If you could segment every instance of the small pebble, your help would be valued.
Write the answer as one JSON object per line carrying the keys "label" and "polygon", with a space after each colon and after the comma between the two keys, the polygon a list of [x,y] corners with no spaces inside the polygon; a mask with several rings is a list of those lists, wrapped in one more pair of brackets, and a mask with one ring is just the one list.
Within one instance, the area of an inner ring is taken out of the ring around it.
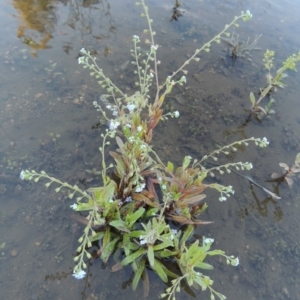
{"label": "small pebble", "polygon": [[12,257],[16,257],[18,255],[18,251],[15,249],[14,248],[11,252],[11,255]]}

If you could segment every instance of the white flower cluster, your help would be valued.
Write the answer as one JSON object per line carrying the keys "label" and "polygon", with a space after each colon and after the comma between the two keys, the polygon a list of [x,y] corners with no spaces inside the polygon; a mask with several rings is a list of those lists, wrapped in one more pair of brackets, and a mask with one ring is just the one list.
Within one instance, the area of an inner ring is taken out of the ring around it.
{"label": "white flower cluster", "polygon": [[243,16],[242,17],[243,21],[247,21],[251,19],[253,16],[249,10],[247,10],[245,14],[242,10],[242,14]]}
{"label": "white flower cluster", "polygon": [[244,166],[246,169],[247,170],[251,170],[253,167],[252,163],[250,163],[246,162],[244,165]]}
{"label": "white flower cluster", "polygon": [[153,45],[151,45],[151,53],[155,52],[158,48],[157,46]]}
{"label": "white flower cluster", "polygon": [[234,266],[238,266],[239,264],[239,258],[237,257],[238,258],[234,258],[236,259],[232,261],[232,265]]}
{"label": "white flower cluster", "polygon": [[80,271],[73,272],[72,276],[73,275],[76,279],[81,279],[85,277],[86,273],[84,270],[78,270]]}
{"label": "white flower cluster", "polygon": [[269,145],[269,142],[265,136],[264,138],[259,141],[259,146],[261,147],[265,147]]}
{"label": "white flower cluster", "polygon": [[117,128],[120,124],[120,122],[115,120],[111,120],[109,125],[109,129],[112,131],[116,130]]}
{"label": "white flower cluster", "polygon": [[219,199],[220,202],[226,201],[228,199],[224,196],[220,196]]}
{"label": "white flower cluster", "polygon": [[180,80],[181,83],[186,83],[187,82],[186,77],[187,76],[182,76]]}
{"label": "white flower cluster", "polygon": [[69,206],[76,211],[78,207],[79,206],[75,203]]}
{"label": "white flower cluster", "polygon": [[139,42],[140,41],[139,36],[135,35],[133,35],[133,41],[135,42]]}
{"label": "white flower cluster", "polygon": [[143,190],[145,187],[146,186],[145,183],[138,183],[135,189],[136,192],[139,193],[142,191],[143,191]]}
{"label": "white flower cluster", "polygon": [[147,236],[141,235],[139,239],[140,239],[140,244],[143,245],[148,243],[147,240]]}
{"label": "white flower cluster", "polygon": [[22,181],[23,180],[25,179],[25,172],[23,169],[20,173],[20,177]]}
{"label": "white flower cluster", "polygon": [[210,244],[212,244],[214,241],[214,239],[210,238],[204,238],[204,240],[203,241],[205,245]]}
{"label": "white flower cluster", "polygon": [[129,103],[126,107],[129,111],[131,113],[134,111],[135,107],[136,106],[132,103]]}
{"label": "white flower cluster", "polygon": [[174,111],[176,112],[173,112],[175,118],[178,118],[180,115],[179,111]]}
{"label": "white flower cluster", "polygon": [[[219,201],[223,202],[227,200],[227,197],[229,197],[231,193],[233,196],[235,192],[234,191],[232,186],[225,186],[227,187],[222,187],[222,190],[220,191],[221,195],[219,198]],[[225,197],[224,195],[225,193]]]}

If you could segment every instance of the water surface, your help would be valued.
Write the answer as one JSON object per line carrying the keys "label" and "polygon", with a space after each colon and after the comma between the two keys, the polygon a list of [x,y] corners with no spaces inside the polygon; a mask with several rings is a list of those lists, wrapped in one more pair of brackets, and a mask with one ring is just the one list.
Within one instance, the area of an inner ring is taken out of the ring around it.
{"label": "water surface", "polygon": [[[129,63],[131,59],[132,35],[139,35],[142,41],[146,39],[142,32],[146,25],[133,1],[57,1],[7,0],[0,3],[1,62],[0,161],[0,192],[1,196],[0,221],[1,266],[0,279],[1,290],[6,299],[141,299],[144,292],[141,283],[135,292],[131,291],[130,283],[131,269],[110,273],[109,268],[113,262],[104,267],[99,260],[91,263],[87,279],[79,281],[72,278],[73,258],[83,225],[73,219],[67,192],[58,194],[42,185],[19,181],[20,170],[27,168],[41,170],[74,184],[83,179],[91,185],[100,184],[99,178],[85,170],[100,169],[99,150],[101,129],[92,128],[100,119],[92,104],[103,92],[92,77],[76,63],[79,51],[83,46],[94,53],[106,74],[128,93],[134,92],[133,66]],[[170,22],[174,1],[153,0],[148,3],[159,48],[158,55],[161,61],[159,69],[161,80],[175,70],[205,42],[216,34],[242,10],[250,10],[254,18],[236,29],[242,40],[263,33],[258,45],[262,50],[254,53],[252,63],[239,58],[232,68],[226,56],[226,44],[213,45],[211,52],[202,54],[200,62],[189,66],[186,87],[176,88],[166,103],[166,108],[180,111],[182,117],[160,125],[155,132],[154,147],[166,162],[169,158],[179,163],[184,155],[200,157],[221,145],[252,136],[269,138],[270,146],[266,149],[258,149],[251,146],[229,157],[230,161],[251,161],[255,167],[247,174],[265,187],[280,194],[281,200],[275,201],[259,189],[250,186],[246,180],[233,174],[217,178],[221,183],[234,185],[235,196],[224,203],[217,202],[218,195],[211,194],[208,201],[209,207],[204,219],[214,221],[214,225],[198,228],[198,234],[215,238],[215,247],[240,257],[240,265],[236,268],[229,267],[223,260],[211,260],[216,269],[209,274],[215,281],[214,288],[231,299],[299,299],[300,246],[298,237],[300,189],[297,179],[291,189],[284,184],[267,183],[272,173],[281,171],[278,163],[284,162],[291,165],[300,149],[299,74],[291,71],[286,79],[287,87],[274,95],[276,115],[258,122],[254,119],[247,123],[250,91],[257,93],[265,84],[265,71],[262,61],[264,51],[269,48],[276,52],[274,63],[277,69],[286,57],[300,50],[300,40],[297,30],[300,26],[299,5],[294,1],[250,1],[244,0],[212,1],[191,1],[181,4],[186,13],[178,20]],[[165,287],[154,275],[150,274],[151,290],[149,299],[157,299]],[[210,299],[208,294],[194,290],[197,299]],[[177,299],[186,299],[189,295],[183,291]],[[227,162],[228,158],[221,157],[219,162]]]}

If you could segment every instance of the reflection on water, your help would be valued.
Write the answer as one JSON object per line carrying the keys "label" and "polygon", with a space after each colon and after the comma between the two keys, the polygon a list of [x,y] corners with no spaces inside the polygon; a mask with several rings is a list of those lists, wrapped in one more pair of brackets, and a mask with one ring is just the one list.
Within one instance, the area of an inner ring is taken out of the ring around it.
{"label": "reflection on water", "polygon": [[[5,299],[82,299],[140,299],[143,294],[142,285],[133,293],[130,287],[131,271],[126,269],[116,273],[109,273],[110,264],[103,266],[99,260],[91,261],[89,276],[81,282],[70,277],[73,265],[72,257],[77,247],[77,240],[82,229],[81,223],[72,218],[66,194],[57,194],[38,185],[25,184],[18,179],[19,171],[24,168],[43,170],[68,182],[85,186],[99,183],[95,172],[100,169],[98,158],[99,138],[102,128],[91,128],[100,120],[91,103],[100,97],[101,91],[89,75],[77,65],[76,57],[80,48],[86,47],[98,56],[104,71],[129,93],[135,89],[129,51],[133,34],[141,35],[145,25],[133,3],[126,1],[49,1],[11,0],[1,4],[0,32],[5,41],[0,47],[1,62],[0,163],[0,193],[1,197],[0,216],[0,283]],[[300,49],[300,41],[295,28],[299,28],[299,17],[293,1],[270,3],[266,1],[191,1],[180,6],[185,11],[178,21],[169,22],[174,2],[166,3],[156,0],[148,3],[157,33],[157,42],[161,47],[158,53],[162,62],[160,70],[162,77],[175,70],[202,42],[206,41],[242,10],[250,9],[255,19],[235,30],[242,37],[264,34],[257,44],[263,51],[256,52],[252,62],[237,59],[233,68],[224,61],[226,46],[213,46],[211,53],[203,55],[199,63],[189,67],[188,86],[176,88],[166,103],[168,109],[180,110],[182,118],[160,127],[155,136],[155,147],[166,161],[170,155],[180,162],[183,155],[198,157],[217,147],[241,138],[267,136],[271,143],[268,149],[241,149],[229,159],[251,161],[255,167],[248,175],[265,188],[281,196],[282,200],[274,200],[244,179],[233,174],[218,178],[223,184],[232,184],[237,192],[233,198],[220,205],[212,194],[206,219],[216,221],[213,225],[199,228],[199,234],[209,234],[215,238],[218,247],[240,257],[240,266],[236,269],[227,268],[222,262],[212,261],[215,267],[211,277],[215,279],[215,288],[226,295],[228,299],[300,299],[299,291],[300,249],[297,229],[299,225],[298,213],[300,197],[299,180],[295,180],[291,189],[283,182],[269,182],[272,173],[281,171],[278,163],[283,161],[290,166],[299,150],[300,136],[299,99],[299,75],[291,72],[285,81],[288,87],[274,95],[276,115],[258,122],[244,111],[250,107],[249,92],[257,93],[265,84],[265,72],[261,60],[266,47],[276,51],[276,70],[285,58]],[[165,286],[151,276],[151,298],[156,299]],[[31,57],[30,52],[43,49],[35,59]],[[197,298],[209,298],[207,294],[196,291]],[[177,299],[186,299],[187,295],[183,291]],[[16,31],[19,39],[15,39]]]}
{"label": "reflection on water", "polygon": [[48,42],[52,37],[52,33],[54,32],[56,23],[57,21],[55,11],[55,6],[56,0],[51,1],[19,0],[13,0],[12,4],[16,10],[19,23],[17,31],[17,37],[21,39],[24,44],[30,47],[35,50],[37,50],[49,48]]}

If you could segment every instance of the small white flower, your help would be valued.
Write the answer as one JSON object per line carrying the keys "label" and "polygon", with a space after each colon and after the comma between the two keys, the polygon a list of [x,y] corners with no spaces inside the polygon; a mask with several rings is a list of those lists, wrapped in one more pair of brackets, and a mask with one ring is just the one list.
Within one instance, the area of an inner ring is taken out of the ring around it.
{"label": "small white flower", "polygon": [[72,274],[76,279],[81,279],[85,277],[86,273],[84,270],[80,270],[75,272]]}
{"label": "small white flower", "polygon": [[235,266],[238,266],[239,264],[239,258],[237,257],[233,262],[234,267]]}
{"label": "small white flower", "polygon": [[186,83],[186,76],[182,76],[180,80],[181,81],[185,83]]}
{"label": "small white flower", "polygon": [[77,210],[78,205],[75,203],[69,206],[71,207],[71,208],[75,210]]}
{"label": "small white flower", "polygon": [[142,127],[141,125],[137,127],[137,131],[140,132],[141,132],[143,128]]}
{"label": "small white flower", "polygon": [[120,124],[120,122],[113,120],[112,119],[109,125],[109,129],[112,131],[117,129],[117,128]]}
{"label": "small white flower", "polygon": [[141,235],[139,239],[140,239],[140,244],[142,245],[147,243],[146,237],[142,235]]}
{"label": "small white flower", "polygon": [[99,106],[98,105],[97,101],[93,101],[93,105],[95,106]]}
{"label": "small white flower", "polygon": [[129,110],[130,114],[133,110],[134,112],[135,106],[134,104],[133,104],[129,104],[125,107]]}
{"label": "small white flower", "polygon": [[151,45],[151,51],[156,51],[157,50],[157,46],[153,45]]}
{"label": "small white flower", "polygon": [[25,172],[23,169],[20,173],[20,177],[22,181],[23,180],[25,179]]}
{"label": "small white flower", "polygon": [[133,35],[133,39],[134,41],[139,42],[139,36],[135,35]]}
{"label": "small white flower", "polygon": [[85,58],[83,57],[79,57],[78,60],[78,64],[83,64],[85,62]]}
{"label": "small white flower", "polygon": [[179,111],[175,111],[174,114],[174,115],[177,119],[180,115]]}
{"label": "small white flower", "polygon": [[133,126],[129,123],[128,123],[124,126],[130,128]]}
{"label": "small white flower", "polygon": [[107,109],[111,109],[113,107],[111,105],[107,105],[106,107]]}
{"label": "small white flower", "polygon": [[83,47],[80,51],[80,53],[86,53],[85,47],[84,49]]}
{"label": "small white flower", "polygon": [[249,10],[247,10],[246,13],[251,19],[253,16]]}
{"label": "small white flower", "polygon": [[111,199],[110,198],[109,203],[113,203],[114,201],[115,200]]}
{"label": "small white flower", "polygon": [[133,144],[135,140],[133,136],[130,136],[128,139],[129,143]]}
{"label": "small white flower", "polygon": [[177,234],[178,231],[175,229],[171,229],[171,230],[173,234]]}
{"label": "small white flower", "polygon": [[113,116],[117,116],[118,114],[118,112],[114,110],[112,114]]}
{"label": "small white flower", "polygon": [[145,183],[141,183],[143,184],[138,184],[135,190],[137,193],[141,192],[145,187]]}
{"label": "small white flower", "polygon": [[153,78],[154,76],[152,72],[150,72],[150,77]]}
{"label": "small white flower", "polygon": [[140,147],[140,149],[146,149],[147,148],[145,144],[142,144]]}
{"label": "small white flower", "polygon": [[267,146],[269,143],[269,142],[265,136],[262,140]]}
{"label": "small white flower", "polygon": [[227,198],[223,196],[221,196],[220,198],[219,196],[219,201],[221,201],[222,202],[227,200]]}
{"label": "small white flower", "polygon": [[214,239],[210,238],[205,238],[204,240],[204,244],[210,244],[214,242]]}
{"label": "small white flower", "polygon": [[132,197],[130,196],[128,196],[125,200],[124,202],[131,202],[132,201]]}
{"label": "small white flower", "polygon": [[251,170],[253,167],[252,163],[247,163],[246,168],[247,170]]}
{"label": "small white flower", "polygon": [[165,184],[164,184],[160,187],[164,190],[166,190],[166,188],[167,188]]}

